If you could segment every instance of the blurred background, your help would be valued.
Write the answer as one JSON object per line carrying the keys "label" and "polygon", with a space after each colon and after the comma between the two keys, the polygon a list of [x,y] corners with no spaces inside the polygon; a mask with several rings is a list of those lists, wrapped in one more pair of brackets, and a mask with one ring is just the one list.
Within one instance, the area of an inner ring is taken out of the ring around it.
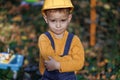
{"label": "blurred background", "polygon": [[[73,17],[68,29],[71,32],[79,36],[81,40],[84,47],[85,53],[85,60],[86,58],[85,64],[82,70],[80,70],[77,74],[78,80],[120,80],[120,0],[72,0],[74,6]],[[19,54],[24,56],[24,61],[22,66],[18,72],[17,75],[17,79],[15,80],[40,80],[41,76],[38,69],[39,58],[38,39],[39,35],[47,30],[47,26],[44,21],[41,14],[41,10],[44,0],[0,0],[0,52],[7,52],[8,47],[14,54]],[[10,69],[0,69],[0,80],[13,80],[14,72]]]}

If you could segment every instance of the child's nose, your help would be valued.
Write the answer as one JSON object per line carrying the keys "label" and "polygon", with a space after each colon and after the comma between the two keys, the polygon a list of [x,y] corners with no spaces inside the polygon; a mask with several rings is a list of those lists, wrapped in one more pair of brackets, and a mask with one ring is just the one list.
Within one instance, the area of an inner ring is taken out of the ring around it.
{"label": "child's nose", "polygon": [[61,27],[60,22],[57,22],[56,25],[57,28]]}

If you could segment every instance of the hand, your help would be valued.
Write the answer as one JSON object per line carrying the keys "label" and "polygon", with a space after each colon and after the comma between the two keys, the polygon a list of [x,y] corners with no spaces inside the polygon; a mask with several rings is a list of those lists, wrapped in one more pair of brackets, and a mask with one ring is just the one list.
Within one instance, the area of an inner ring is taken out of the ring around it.
{"label": "hand", "polygon": [[60,68],[60,63],[56,61],[56,60],[49,56],[48,58],[49,58],[48,62],[46,59],[45,61],[45,65],[48,71],[59,70]]}

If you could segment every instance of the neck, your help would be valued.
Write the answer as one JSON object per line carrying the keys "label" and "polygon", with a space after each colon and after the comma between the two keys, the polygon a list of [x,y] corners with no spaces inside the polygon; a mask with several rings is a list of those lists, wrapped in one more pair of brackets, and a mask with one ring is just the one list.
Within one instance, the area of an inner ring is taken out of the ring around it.
{"label": "neck", "polygon": [[54,36],[59,39],[63,38],[64,33],[62,34],[55,34]]}

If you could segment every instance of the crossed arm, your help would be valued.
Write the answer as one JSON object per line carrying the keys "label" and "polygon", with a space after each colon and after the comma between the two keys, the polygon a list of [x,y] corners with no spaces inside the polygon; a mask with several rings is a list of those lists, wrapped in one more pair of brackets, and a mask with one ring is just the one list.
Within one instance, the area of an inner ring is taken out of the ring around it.
{"label": "crossed arm", "polygon": [[50,71],[55,70],[56,70],[56,69],[60,71],[60,72],[64,72],[75,71],[79,70],[83,67],[84,63],[84,50],[80,41],[78,37],[74,36],[76,37],[74,38],[72,43],[74,44],[71,44],[71,49],[68,55],[61,57],[59,55],[55,55],[58,54],[54,52],[54,49],[53,51],[50,43],[51,42],[47,42],[50,41],[45,37],[47,36],[42,35],[44,36],[40,36],[43,37],[39,39],[39,46],[41,54],[41,57],[43,58],[40,58],[45,60],[40,60],[43,65],[41,65],[42,67],[40,68],[45,67]]}

